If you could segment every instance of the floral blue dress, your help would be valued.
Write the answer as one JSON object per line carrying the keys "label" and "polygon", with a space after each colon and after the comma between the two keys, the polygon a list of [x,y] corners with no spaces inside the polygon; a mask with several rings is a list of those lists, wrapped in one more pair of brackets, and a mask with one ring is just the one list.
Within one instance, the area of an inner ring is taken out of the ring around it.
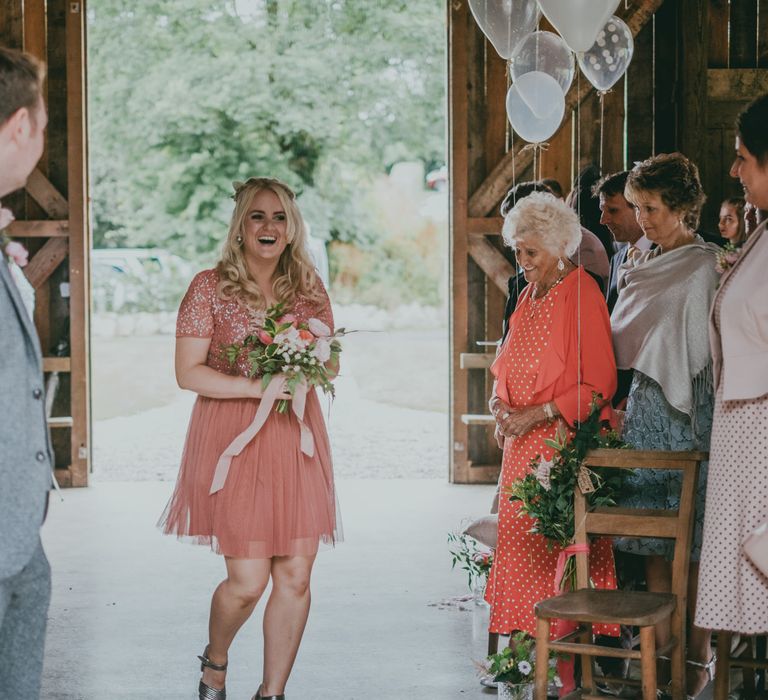
{"label": "floral blue dress", "polygon": [[[625,416],[623,438],[636,449],[651,450],[709,450],[714,401],[711,381],[701,382],[699,390],[694,393],[696,401],[693,425],[690,417],[674,408],[666,400],[659,383],[635,369],[629,394]],[[659,509],[677,509],[682,479],[680,471],[660,470],[637,470],[628,477],[619,506]],[[673,559],[673,541],[647,538],[618,538],[615,542],[616,548],[625,552],[642,555],[659,555]],[[695,501],[695,520],[690,561],[699,561],[701,550],[708,462],[701,462]]]}

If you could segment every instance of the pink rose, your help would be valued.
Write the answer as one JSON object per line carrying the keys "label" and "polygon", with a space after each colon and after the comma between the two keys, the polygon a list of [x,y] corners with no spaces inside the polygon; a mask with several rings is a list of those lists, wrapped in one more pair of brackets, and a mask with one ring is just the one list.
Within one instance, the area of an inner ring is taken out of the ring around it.
{"label": "pink rose", "polygon": [[0,230],[7,228],[14,220],[14,216],[11,211],[5,208],[0,207]]}
{"label": "pink rose", "polygon": [[273,343],[273,339],[267,332],[262,329],[258,331],[258,337],[261,342],[265,345],[269,345]]}
{"label": "pink rose", "polygon": [[330,328],[324,323],[318,319],[314,318],[310,318],[307,324],[309,329],[315,336],[320,337],[326,338],[331,335]]}
{"label": "pink rose", "polygon": [[23,245],[15,241],[11,241],[6,246],[5,251],[6,255],[12,259],[20,267],[25,267],[28,263],[28,252]]}
{"label": "pink rose", "polygon": [[297,321],[294,315],[290,314],[286,314],[278,319],[278,324],[285,324],[289,323],[295,327],[297,325]]}
{"label": "pink rose", "polygon": [[726,252],[724,257],[726,262],[731,265],[732,265],[737,261],[739,256],[739,252]]}

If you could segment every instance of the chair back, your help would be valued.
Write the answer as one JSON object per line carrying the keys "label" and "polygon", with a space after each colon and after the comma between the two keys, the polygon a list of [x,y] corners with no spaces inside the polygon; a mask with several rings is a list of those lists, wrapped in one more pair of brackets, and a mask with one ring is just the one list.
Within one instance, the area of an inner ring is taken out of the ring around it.
{"label": "chair back", "polygon": [[[682,472],[682,483],[679,506],[677,510],[658,510],[617,506],[599,507],[588,511],[585,497],[577,485],[575,492],[575,543],[587,545],[589,535],[666,538],[675,540],[671,592],[677,596],[677,611],[684,616],[686,607],[687,581],[694,517],[694,498],[700,462],[708,458],[708,453],[697,451],[646,451],[626,449],[597,449],[588,453],[584,461],[586,468],[605,467],[624,469],[651,469],[676,470]],[[577,588],[585,588],[589,585],[588,554],[577,554]]]}

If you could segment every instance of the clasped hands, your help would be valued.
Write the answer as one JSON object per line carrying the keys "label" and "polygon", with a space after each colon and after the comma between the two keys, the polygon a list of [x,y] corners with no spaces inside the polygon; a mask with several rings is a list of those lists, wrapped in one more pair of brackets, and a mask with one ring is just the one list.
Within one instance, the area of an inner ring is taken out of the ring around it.
{"label": "clasped hands", "polygon": [[495,395],[488,404],[496,422],[495,436],[499,447],[503,449],[504,439],[519,437],[527,433],[536,425],[547,419],[542,406],[537,405],[514,408]]}

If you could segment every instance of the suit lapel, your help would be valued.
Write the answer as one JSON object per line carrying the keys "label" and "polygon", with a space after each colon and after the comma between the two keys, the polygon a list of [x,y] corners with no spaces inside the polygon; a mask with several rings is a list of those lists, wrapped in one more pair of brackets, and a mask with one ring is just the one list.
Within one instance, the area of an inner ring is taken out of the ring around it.
{"label": "suit lapel", "polygon": [[0,253],[0,278],[5,286],[14,306],[21,325],[24,328],[30,344],[34,351],[35,360],[40,366],[41,351],[37,332],[24,304],[15,281],[12,279],[7,262]]}

